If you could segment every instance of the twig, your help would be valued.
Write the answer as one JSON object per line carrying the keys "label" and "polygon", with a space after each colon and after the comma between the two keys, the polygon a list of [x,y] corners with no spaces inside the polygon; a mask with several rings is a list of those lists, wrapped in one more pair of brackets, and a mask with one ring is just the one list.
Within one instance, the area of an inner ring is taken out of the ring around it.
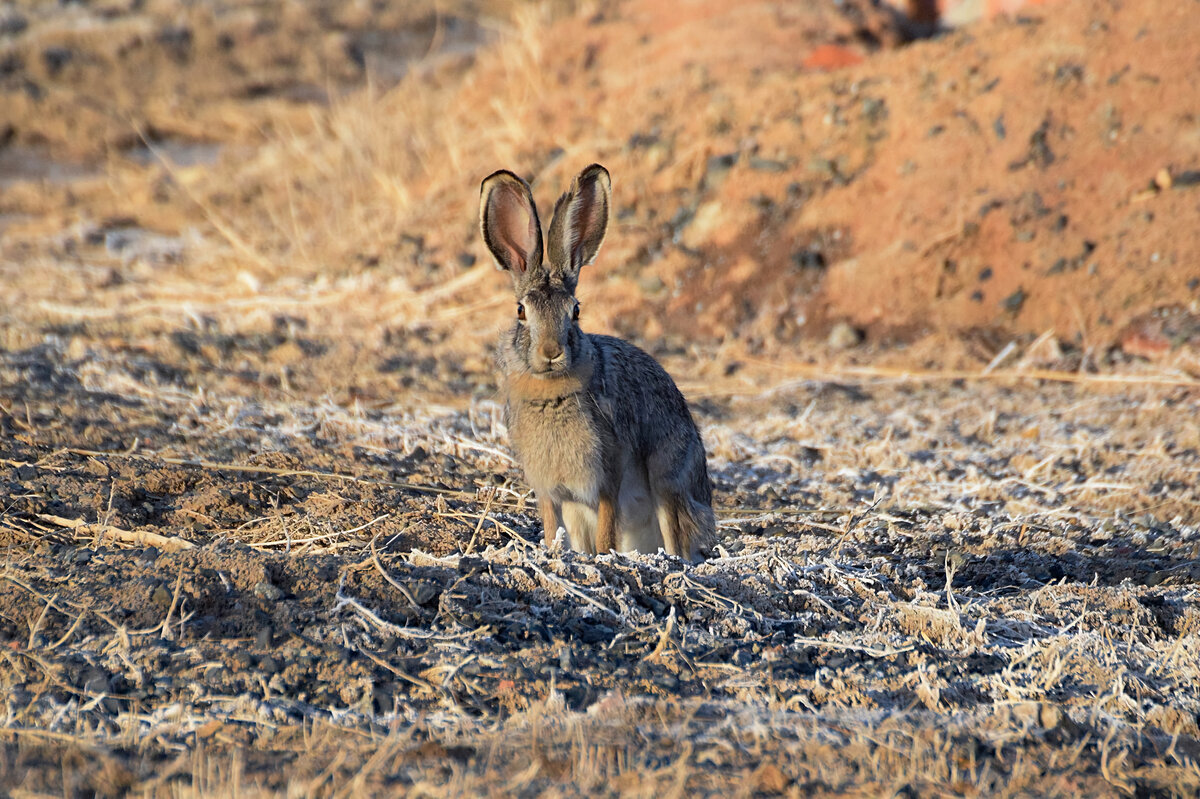
{"label": "twig", "polygon": [[170,624],[171,618],[178,604],[181,588],[183,573],[182,564],[177,574],[177,578],[170,605],[162,623],[161,630],[161,637],[166,640],[173,640],[170,630]]}
{"label": "twig", "polygon": [[840,557],[842,547],[845,541],[853,531],[857,524],[864,520],[888,495],[880,491],[876,496],[871,504],[864,510],[857,514],[852,514],[850,518],[847,522],[842,534],[830,551],[826,553],[827,557],[830,554]]}
{"label": "twig", "polygon": [[673,632],[676,621],[676,610],[674,605],[671,605],[665,625],[662,631],[658,642],[655,648],[650,654],[643,658],[643,662],[658,662],[667,645],[671,640],[671,633]]}
{"label": "twig", "polygon": [[874,658],[881,658],[894,656],[915,649],[916,645],[894,648],[880,649],[868,646],[827,641],[821,639],[802,637],[790,638],[791,642],[814,647],[846,651],[860,652]]}
{"label": "twig", "polygon": [[376,548],[376,541],[379,535],[375,535],[370,542],[370,550],[373,562],[376,568],[384,579],[404,595],[412,608],[418,612],[421,612],[421,607],[407,587],[395,580],[384,568],[379,560]]}
{"label": "twig", "polygon": [[564,579],[543,571],[537,564],[528,559],[523,565],[527,565],[547,582],[558,586],[570,594],[593,606],[619,620],[621,616],[598,601],[587,595]]}
{"label": "twig", "polygon": [[491,455],[514,465],[518,463],[514,458],[501,450],[464,439],[458,436],[451,435],[447,435],[446,440],[462,447]]}
{"label": "twig", "polygon": [[0,735],[11,736],[16,739],[22,736],[31,736],[53,741],[67,742],[90,750],[100,750],[105,748],[103,744],[97,741],[89,740],[85,737],[71,734],[41,729],[24,727],[0,727]]}
{"label": "twig", "polygon": [[464,554],[470,555],[473,551],[478,536],[488,516],[495,497],[495,492],[489,492],[486,499],[484,508],[475,527],[470,540]]}
{"label": "twig", "polygon": [[421,678],[411,675],[399,668],[394,666],[379,656],[362,646],[357,644],[356,649],[378,665],[393,674],[417,686],[425,689],[435,694],[444,693],[431,683]]}
{"label": "twig", "polygon": [[173,552],[192,549],[195,545],[185,539],[144,531],[131,531],[101,523],[89,523],[81,519],[70,519],[49,514],[36,514],[36,517],[51,524],[77,532],[84,531],[94,531],[126,543],[152,547]]}
{"label": "twig", "polygon": [[992,373],[1010,356],[1017,346],[1017,342],[1015,339],[1011,341],[1000,351],[996,355],[987,365],[982,371],[981,375],[988,375]]}
{"label": "twig", "polygon": [[[497,529],[506,533],[510,536],[510,542],[514,541],[528,548],[536,548],[538,544],[532,544],[521,536],[511,527],[493,518],[486,519],[491,522]],[[476,514],[463,511],[438,511],[433,514],[436,518],[445,518],[463,521],[470,519],[481,520],[483,514]]]}
{"label": "twig", "polygon": [[31,627],[26,648],[33,649],[36,637],[39,630],[47,615],[57,598],[57,593],[48,599],[37,620]]}
{"label": "twig", "polygon": [[357,600],[343,593],[345,577],[344,573],[335,596],[337,602],[332,611],[337,612],[346,607],[352,608],[368,621],[373,624],[379,629],[397,636],[423,638],[429,638],[440,637],[435,635],[420,635],[384,620],[371,610]]}

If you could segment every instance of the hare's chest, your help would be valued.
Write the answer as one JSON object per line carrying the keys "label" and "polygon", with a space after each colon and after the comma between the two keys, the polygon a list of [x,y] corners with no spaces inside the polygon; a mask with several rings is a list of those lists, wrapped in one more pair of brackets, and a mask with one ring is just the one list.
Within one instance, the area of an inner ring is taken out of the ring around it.
{"label": "hare's chest", "polygon": [[532,405],[519,404],[509,409],[511,440],[528,480],[536,491],[553,495],[557,501],[572,500],[594,505],[599,492],[604,458],[604,447],[601,433],[576,398],[568,398],[561,402]]}

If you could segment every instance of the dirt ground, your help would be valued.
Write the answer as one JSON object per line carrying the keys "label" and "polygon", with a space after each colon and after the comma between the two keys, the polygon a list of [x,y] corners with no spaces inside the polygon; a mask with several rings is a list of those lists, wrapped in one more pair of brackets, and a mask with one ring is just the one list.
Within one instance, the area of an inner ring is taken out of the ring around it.
{"label": "dirt ground", "polygon": [[[1060,0],[929,34],[888,7],[864,0],[799,4],[227,3],[0,4],[0,793],[15,796],[685,795],[900,796],[1195,796],[1200,790],[1200,157],[1200,4]],[[603,252],[580,283],[584,329],[626,335],[664,362],[688,397],[708,448],[721,535],[710,560],[692,567],[662,554],[586,556],[543,548],[535,505],[507,445],[489,347],[511,313],[511,292],[476,240],[477,183],[499,166],[528,175],[542,206],[592,160],[613,172],[615,219]]]}

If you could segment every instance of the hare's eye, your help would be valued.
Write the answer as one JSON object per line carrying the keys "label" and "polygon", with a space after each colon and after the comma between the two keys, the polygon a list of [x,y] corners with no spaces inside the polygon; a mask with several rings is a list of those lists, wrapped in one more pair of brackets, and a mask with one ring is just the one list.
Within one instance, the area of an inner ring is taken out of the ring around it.
{"label": "hare's eye", "polygon": [[518,302],[517,311],[517,318],[523,322],[526,318],[526,314],[524,305]]}
{"label": "hare's eye", "polygon": [[580,318],[580,306],[577,301],[574,306],[572,315],[572,319],[576,321]]}

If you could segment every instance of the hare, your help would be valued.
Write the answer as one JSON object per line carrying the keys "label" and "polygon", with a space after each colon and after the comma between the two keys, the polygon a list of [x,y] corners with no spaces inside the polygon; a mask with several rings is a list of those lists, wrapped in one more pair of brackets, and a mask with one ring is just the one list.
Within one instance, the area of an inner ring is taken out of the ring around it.
{"label": "hare", "polygon": [[594,260],[604,238],[609,216],[611,185],[609,173],[599,164],[585,168],[556,203],[547,238],[548,262],[544,262],[541,224],[528,183],[506,169],[493,173],[481,184],[480,221],[482,237],[499,269],[510,272],[517,301],[516,321],[500,338],[498,359],[511,443],[538,498],[546,544],[551,547],[560,526],[565,527],[571,549],[589,553],[616,551],[665,552],[693,561],[700,560],[716,536],[705,450],[697,427],[677,386],[658,362],[636,346],[615,337],[583,333],[579,325],[580,305],[574,294],[581,268]]}

